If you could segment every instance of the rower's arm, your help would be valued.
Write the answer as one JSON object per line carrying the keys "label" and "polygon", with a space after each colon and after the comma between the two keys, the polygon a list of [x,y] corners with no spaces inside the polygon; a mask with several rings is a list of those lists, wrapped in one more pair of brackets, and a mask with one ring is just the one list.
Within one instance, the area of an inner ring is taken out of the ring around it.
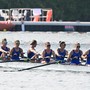
{"label": "rower's arm", "polygon": [[89,54],[89,50],[85,52],[82,56],[83,59],[86,59],[88,54]]}
{"label": "rower's arm", "polygon": [[81,57],[80,57],[82,62],[83,60],[84,62],[83,58],[84,60],[83,55],[83,51],[81,51]]}
{"label": "rower's arm", "polygon": [[56,56],[54,51],[52,51],[52,53],[54,60],[56,60]]}
{"label": "rower's arm", "polygon": [[45,57],[45,51],[43,51],[41,57],[42,55],[43,60]]}
{"label": "rower's arm", "polygon": [[57,54],[55,55],[60,56],[59,54],[59,50],[57,48],[56,53]]}
{"label": "rower's arm", "polygon": [[0,51],[6,53],[8,52],[0,48]]}
{"label": "rower's arm", "polygon": [[13,47],[10,51],[9,56],[12,57],[13,49]]}
{"label": "rower's arm", "polygon": [[73,52],[72,50],[68,56],[67,61],[70,62],[71,61],[71,57]]}
{"label": "rower's arm", "polygon": [[21,55],[22,59],[24,56],[23,49],[20,48]]}

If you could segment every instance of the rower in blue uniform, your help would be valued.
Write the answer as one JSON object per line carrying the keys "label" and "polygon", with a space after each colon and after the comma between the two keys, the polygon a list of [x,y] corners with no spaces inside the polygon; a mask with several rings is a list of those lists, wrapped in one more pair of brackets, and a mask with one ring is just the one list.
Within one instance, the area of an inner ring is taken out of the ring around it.
{"label": "rower in blue uniform", "polygon": [[[43,57],[42,63],[47,63],[54,62],[56,58],[55,52],[50,48],[51,46],[50,42],[46,42],[45,45],[46,49],[44,49],[44,51],[42,53],[42,59]],[[53,60],[51,57],[53,54]]]}
{"label": "rower in blue uniform", "polygon": [[85,60],[86,58],[86,65],[90,65],[90,50],[88,50],[83,54],[84,58]]}
{"label": "rower in blue uniform", "polygon": [[57,49],[56,54],[56,60],[62,62],[60,63],[65,63],[65,56],[68,55],[68,51],[65,49],[66,45],[65,42],[61,42],[60,40],[59,45],[60,43],[60,48]]}
{"label": "rower in blue uniform", "polygon": [[71,51],[69,55],[68,60],[69,62],[70,60],[71,64],[74,64],[79,65],[80,64],[80,60],[82,60],[82,55],[83,53],[80,49],[80,43],[76,43],[75,45],[75,49]]}
{"label": "rower in blue uniform", "polygon": [[31,46],[27,53],[27,56],[30,60],[30,62],[35,63],[36,62],[40,62],[40,60],[38,58],[40,54],[39,55],[35,48],[37,45],[37,41],[35,40],[33,40],[30,45],[31,45]]}
{"label": "rower in blue uniform", "polygon": [[0,55],[1,59],[5,61],[10,60],[10,57],[8,55],[10,51],[10,48],[7,47],[7,39],[5,37],[2,41],[2,45],[0,51]]}
{"label": "rower in blue uniform", "polygon": [[17,39],[14,44],[15,44],[15,47],[12,48],[10,52],[11,59],[14,61],[19,61],[20,59],[21,56],[23,58],[24,57],[23,53],[24,55],[23,50],[23,49],[19,47],[20,43],[19,39],[18,41]]}

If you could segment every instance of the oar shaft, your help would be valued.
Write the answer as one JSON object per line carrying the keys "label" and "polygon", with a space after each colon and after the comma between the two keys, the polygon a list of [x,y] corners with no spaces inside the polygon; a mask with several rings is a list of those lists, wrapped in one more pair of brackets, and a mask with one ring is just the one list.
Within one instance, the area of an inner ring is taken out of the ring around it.
{"label": "oar shaft", "polygon": [[57,63],[55,62],[51,62],[53,63],[49,63],[36,66],[28,68],[17,70],[19,71],[23,71],[32,69],[40,67],[49,65]]}

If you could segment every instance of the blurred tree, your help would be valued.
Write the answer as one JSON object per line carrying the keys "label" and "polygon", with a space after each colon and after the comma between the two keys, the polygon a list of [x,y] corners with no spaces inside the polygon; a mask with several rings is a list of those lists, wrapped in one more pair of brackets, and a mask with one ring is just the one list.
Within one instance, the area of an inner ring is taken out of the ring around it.
{"label": "blurred tree", "polygon": [[1,9],[5,8],[3,9],[8,8],[52,8],[54,13],[53,12],[54,20],[65,20],[74,21],[72,20],[76,21],[74,20],[86,21],[90,21],[90,0],[0,0],[0,7]]}

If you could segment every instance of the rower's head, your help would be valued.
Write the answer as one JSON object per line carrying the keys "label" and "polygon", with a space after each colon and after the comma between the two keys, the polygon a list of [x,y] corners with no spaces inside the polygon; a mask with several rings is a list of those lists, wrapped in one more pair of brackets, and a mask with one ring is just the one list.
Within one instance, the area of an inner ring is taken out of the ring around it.
{"label": "rower's head", "polygon": [[2,45],[5,46],[7,45],[7,39],[5,38],[3,39],[2,40]]}
{"label": "rower's head", "polygon": [[66,47],[66,43],[63,41],[59,41],[59,43],[60,47],[64,49]]}
{"label": "rower's head", "polygon": [[76,42],[75,47],[77,50],[80,49],[80,43],[77,43]]}
{"label": "rower's head", "polygon": [[47,49],[51,47],[51,46],[50,42],[47,42],[46,41],[45,46]]}
{"label": "rower's head", "polygon": [[20,45],[20,41],[18,40],[17,40],[14,42],[16,47],[18,47]]}
{"label": "rower's head", "polygon": [[36,47],[37,43],[37,41],[35,40],[33,40],[30,45],[34,47]]}

